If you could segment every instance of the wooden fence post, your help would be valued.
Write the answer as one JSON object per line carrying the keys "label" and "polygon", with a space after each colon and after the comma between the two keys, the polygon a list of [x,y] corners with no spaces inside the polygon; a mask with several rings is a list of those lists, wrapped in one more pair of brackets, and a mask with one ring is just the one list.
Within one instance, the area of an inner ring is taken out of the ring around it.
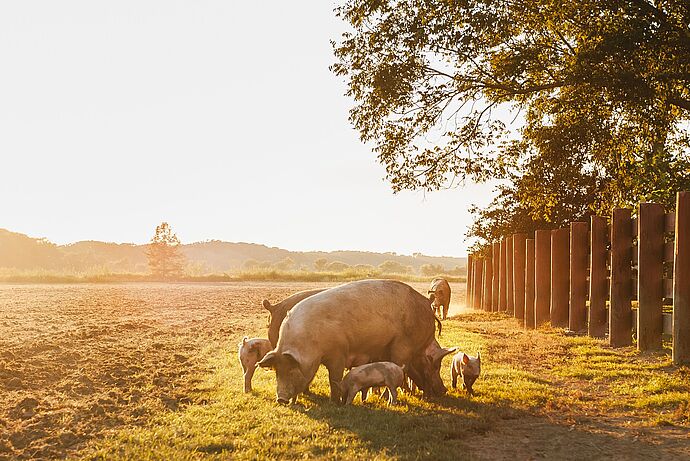
{"label": "wooden fence post", "polygon": [[482,309],[490,312],[492,308],[492,277],[493,279],[492,270],[492,258],[484,258],[484,279],[483,296]]}
{"label": "wooden fence post", "polygon": [[677,194],[676,209],[674,264],[673,333],[673,350],[672,354],[674,363],[678,365],[690,365],[690,192],[681,192]]}
{"label": "wooden fence post", "polygon": [[470,279],[469,298],[469,303],[468,308],[472,309],[474,305],[474,279],[476,271],[475,258],[473,254],[472,257],[470,271],[471,275]]}
{"label": "wooden fence post", "polygon": [[663,290],[664,231],[665,225],[665,215],[663,206],[655,203],[641,203],[639,207],[638,220],[638,299],[639,303],[637,319],[637,346],[639,351],[656,350],[661,349],[662,345],[663,319],[662,312],[664,295]]}
{"label": "wooden fence post", "polygon": [[590,268],[590,300],[588,330],[590,336],[600,338],[605,337],[607,329],[607,314],[606,310],[607,288],[607,267],[608,253],[607,251],[608,237],[606,218],[599,216],[591,216],[591,230],[590,247],[591,251]]}
{"label": "wooden fence post", "polygon": [[525,267],[525,297],[524,320],[524,328],[535,329],[535,239],[526,239],[525,252],[525,258],[526,262]]}
{"label": "wooden fence post", "polygon": [[631,266],[632,260],[632,230],[631,209],[613,209],[611,228],[611,269],[609,323],[609,344],[613,347],[620,347],[632,345],[632,332],[631,287],[632,270]]}
{"label": "wooden fence post", "polygon": [[572,222],[570,226],[570,300],[569,323],[568,327],[572,331],[581,334],[587,332],[587,308],[586,304],[587,296],[587,267],[589,252],[588,231],[590,226],[585,222]]}
{"label": "wooden fence post", "polygon": [[507,312],[514,316],[514,291],[513,268],[513,236],[511,235],[506,238],[506,282],[507,286],[506,290],[507,302]]}
{"label": "wooden fence post", "polygon": [[555,229],[551,233],[551,324],[553,327],[564,328],[568,328],[569,310],[569,228]]}
{"label": "wooden fence post", "polygon": [[500,254],[499,277],[499,311],[504,313],[507,309],[507,284],[506,261],[506,239],[505,237],[500,240]]}
{"label": "wooden fence post", "polygon": [[473,309],[481,309],[482,289],[481,290],[482,284],[483,262],[481,258],[476,258],[474,263],[476,267],[475,272],[473,279],[474,288],[473,290],[474,298]]}
{"label": "wooden fence post", "polygon": [[551,278],[550,269],[551,254],[550,256],[551,238],[551,230],[537,230],[535,233],[535,325],[539,326],[550,320],[550,284]]}
{"label": "wooden fence post", "polygon": [[496,313],[499,309],[499,279],[500,273],[499,269],[500,263],[500,243],[494,242],[492,246],[492,263],[493,267],[492,270],[493,274],[492,295],[492,311]]}
{"label": "wooden fence post", "polygon": [[466,288],[466,307],[471,308],[473,304],[472,301],[472,287],[473,259],[473,255],[468,253],[467,261],[467,265]]}
{"label": "wooden fence post", "polygon": [[525,258],[526,244],[526,234],[521,233],[513,235],[513,272],[514,294],[514,307],[515,317],[521,320],[524,320],[525,304],[525,267],[526,262]]}

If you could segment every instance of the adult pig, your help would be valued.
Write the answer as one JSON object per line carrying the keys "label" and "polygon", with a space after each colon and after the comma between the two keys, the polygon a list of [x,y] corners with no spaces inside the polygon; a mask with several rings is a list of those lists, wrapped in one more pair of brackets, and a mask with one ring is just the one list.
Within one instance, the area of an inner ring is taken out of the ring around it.
{"label": "adult pig", "polygon": [[[456,351],[458,347],[448,348],[442,348],[434,338],[426,347],[423,354],[415,355],[412,360],[405,369],[407,375],[418,388],[422,389],[425,394],[438,395],[442,395],[446,393],[447,389],[440,378],[439,371],[444,357]],[[424,371],[430,369],[436,371],[431,374]]]}
{"label": "adult pig", "polygon": [[434,278],[431,283],[428,293],[432,302],[432,307],[436,313],[436,315],[440,317],[444,320],[447,319],[451,296],[451,289],[449,283],[444,278]]}
{"label": "adult pig", "polygon": [[324,289],[315,289],[313,290],[301,291],[290,296],[277,304],[273,305],[266,299],[263,300],[263,307],[269,311],[269,315],[268,338],[274,348],[277,345],[280,327],[288,311],[289,311],[299,302],[313,295],[324,291]]}
{"label": "adult pig", "polygon": [[[340,398],[340,388],[335,384],[342,380],[344,369],[378,361],[389,361],[403,367],[417,356],[423,355],[430,344],[434,343],[435,319],[428,299],[404,283],[388,280],[362,280],[339,286],[311,296],[298,303],[287,315],[281,327],[276,348],[265,356],[258,365],[262,367],[275,369],[277,377],[277,399],[280,404],[295,401],[299,393],[305,391],[320,365],[324,364],[328,370],[331,387],[331,399],[337,402]],[[431,361],[418,360],[417,372],[424,378],[424,383],[440,383],[440,387],[429,386],[425,391],[431,393],[443,386],[440,376],[440,367],[433,369]]]}

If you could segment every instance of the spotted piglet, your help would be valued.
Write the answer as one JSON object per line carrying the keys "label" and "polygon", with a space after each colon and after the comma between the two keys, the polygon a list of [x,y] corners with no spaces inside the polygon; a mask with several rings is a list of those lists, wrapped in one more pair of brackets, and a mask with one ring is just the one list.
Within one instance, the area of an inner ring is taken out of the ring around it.
{"label": "spotted piglet", "polygon": [[244,392],[247,393],[252,391],[251,382],[257,364],[273,347],[268,339],[254,338],[250,339],[245,336],[240,344],[238,353],[240,362],[242,366],[244,374]]}
{"label": "spotted piglet", "polygon": [[473,392],[472,386],[480,374],[481,368],[481,359],[479,351],[476,357],[472,357],[463,352],[458,352],[453,358],[451,365],[452,388],[457,388],[457,380],[458,376],[461,376],[463,380],[463,387],[471,396]]}
{"label": "spotted piglet", "polygon": [[370,388],[387,387],[389,404],[397,404],[397,388],[403,386],[404,376],[403,368],[392,362],[376,362],[352,368],[349,372],[338,385],[340,390],[343,403],[347,404],[351,404],[358,392],[362,392],[363,401],[366,398],[366,391]]}

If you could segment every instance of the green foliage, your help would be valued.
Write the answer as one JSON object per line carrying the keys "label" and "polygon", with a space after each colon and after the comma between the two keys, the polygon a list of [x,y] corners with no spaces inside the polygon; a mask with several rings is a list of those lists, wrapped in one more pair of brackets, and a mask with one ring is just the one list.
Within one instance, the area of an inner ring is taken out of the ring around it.
{"label": "green foliage", "polygon": [[328,260],[324,258],[319,258],[314,261],[314,266],[317,271],[321,271],[325,270],[328,263]]}
{"label": "green foliage", "polygon": [[[686,1],[650,2],[643,0],[555,2],[546,0],[520,2],[421,0],[348,0],[335,11],[351,28],[334,46],[337,62],[331,69],[348,82],[348,94],[356,103],[349,114],[363,141],[372,143],[395,191],[410,189],[432,190],[466,180],[502,179],[497,200],[486,210],[474,209],[477,220],[493,217],[495,221],[477,224],[469,235],[485,239],[507,227],[528,231],[537,225],[551,227],[594,213],[607,213],[615,206],[632,206],[640,201],[658,201],[671,208],[675,191],[690,188],[690,164],[687,151],[690,104],[690,9]],[[505,204],[510,210],[498,211]]]}
{"label": "green foliage", "polygon": [[433,276],[447,272],[444,266],[439,264],[423,264],[420,268],[420,274],[427,276]]}
{"label": "green foliage", "polygon": [[406,266],[396,261],[391,260],[387,260],[380,264],[379,264],[378,268],[382,273],[387,274],[403,274],[412,273],[413,271],[411,266]]}
{"label": "green foliage", "polygon": [[286,271],[289,270],[293,269],[295,267],[295,263],[294,259],[288,256],[277,262],[272,264],[272,267],[278,270]]}
{"label": "green foliage", "polygon": [[178,278],[183,275],[183,271],[185,260],[184,256],[180,253],[180,242],[177,236],[172,231],[168,223],[162,222],[156,229],[154,237],[151,240],[146,252],[151,272],[154,277],[159,277],[163,279],[169,279]]}
{"label": "green foliage", "polygon": [[338,261],[333,261],[326,266],[327,271],[337,272],[341,272],[346,270],[350,268],[351,266],[345,263]]}

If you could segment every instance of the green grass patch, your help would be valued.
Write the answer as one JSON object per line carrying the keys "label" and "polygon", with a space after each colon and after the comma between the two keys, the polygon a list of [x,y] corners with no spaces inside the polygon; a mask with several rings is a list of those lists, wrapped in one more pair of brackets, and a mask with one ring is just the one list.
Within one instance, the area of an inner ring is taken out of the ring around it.
{"label": "green grass patch", "polygon": [[[690,411],[684,403],[690,400],[687,370],[670,368],[668,356],[639,357],[633,349],[614,350],[606,347],[602,341],[579,337],[565,337],[554,330],[530,331],[515,328],[515,321],[504,316],[476,313],[445,321],[440,343],[445,346],[457,346],[469,353],[482,352],[482,376],[475,386],[476,396],[470,397],[461,389],[452,389],[442,398],[423,400],[419,394],[401,394],[399,406],[390,406],[373,394],[365,404],[356,399],[354,405],[343,407],[329,402],[327,373],[322,367],[311,386],[309,395],[301,396],[298,405],[282,406],[275,403],[275,376],[261,369],[256,372],[252,394],[241,393],[242,378],[235,347],[239,337],[209,350],[209,363],[213,371],[206,378],[203,392],[204,400],[158,416],[148,426],[124,429],[90,446],[82,455],[85,459],[126,459],[149,460],[176,459],[403,459],[472,459],[477,456],[472,440],[478,436],[491,434],[502,420],[515,420],[518,426],[529,417],[578,418],[583,409],[593,407],[636,418],[639,424],[651,426],[687,424]],[[450,385],[449,356],[443,362],[442,377]]]}

